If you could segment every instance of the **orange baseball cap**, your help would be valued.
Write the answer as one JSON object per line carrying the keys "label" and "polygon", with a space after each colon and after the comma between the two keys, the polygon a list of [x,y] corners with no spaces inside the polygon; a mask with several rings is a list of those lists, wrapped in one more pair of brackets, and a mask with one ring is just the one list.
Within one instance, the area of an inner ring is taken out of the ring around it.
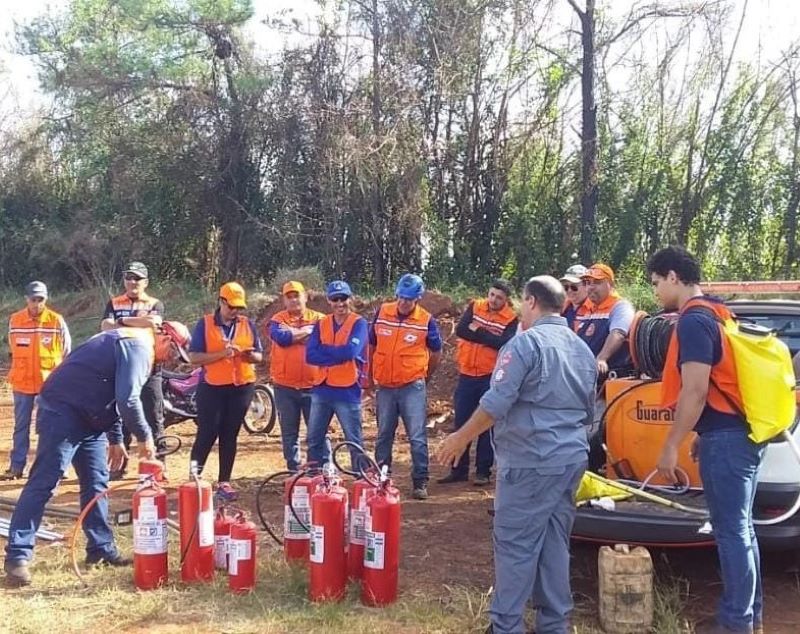
{"label": "orange baseball cap", "polygon": [[614,284],[615,280],[615,275],[613,269],[608,265],[601,263],[594,263],[582,277],[582,279],[590,279],[600,281],[608,281]]}
{"label": "orange baseball cap", "polygon": [[283,285],[282,290],[282,294],[285,295],[291,292],[303,293],[305,290],[303,284],[297,281],[289,281]]}
{"label": "orange baseball cap", "polygon": [[224,299],[231,308],[247,308],[245,291],[241,285],[236,282],[228,282],[221,287],[219,294],[220,298]]}

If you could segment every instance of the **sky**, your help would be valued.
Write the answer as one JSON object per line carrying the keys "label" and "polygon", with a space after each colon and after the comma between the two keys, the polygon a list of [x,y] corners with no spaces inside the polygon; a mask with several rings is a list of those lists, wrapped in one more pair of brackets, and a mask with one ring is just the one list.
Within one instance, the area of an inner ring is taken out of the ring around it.
{"label": "sky", "polygon": [[[0,112],[6,113],[12,111],[21,116],[44,103],[46,99],[39,91],[35,68],[29,58],[14,53],[13,32],[15,23],[25,22],[50,11],[61,11],[68,5],[68,0],[0,0],[3,9],[0,13],[0,70]],[[743,59],[751,58],[761,49],[763,56],[768,59],[773,58],[793,41],[800,38],[800,0],[731,0],[735,5],[737,17],[747,1],[747,16],[739,44],[739,56]],[[248,25],[248,30],[264,50],[279,50],[285,42],[261,23],[270,15],[286,9],[304,23],[313,23],[314,17],[320,10],[315,0],[253,0],[255,14]],[[598,4],[622,16],[636,3],[632,0],[599,0]],[[572,19],[567,0],[555,0],[555,6],[562,10],[566,19]],[[642,0],[638,4],[648,4]]]}

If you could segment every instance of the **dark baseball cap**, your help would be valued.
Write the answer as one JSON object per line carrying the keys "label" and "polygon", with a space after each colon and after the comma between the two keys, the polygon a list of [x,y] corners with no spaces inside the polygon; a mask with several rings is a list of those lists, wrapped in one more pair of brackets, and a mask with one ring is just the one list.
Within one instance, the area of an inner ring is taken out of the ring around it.
{"label": "dark baseball cap", "polygon": [[141,278],[145,279],[149,277],[147,268],[142,262],[134,261],[129,263],[123,271],[123,275],[130,273],[134,274]]}
{"label": "dark baseball cap", "polygon": [[48,295],[47,287],[43,282],[39,281],[32,281],[26,286],[25,291],[25,295],[30,298],[39,297],[43,299],[47,299]]}

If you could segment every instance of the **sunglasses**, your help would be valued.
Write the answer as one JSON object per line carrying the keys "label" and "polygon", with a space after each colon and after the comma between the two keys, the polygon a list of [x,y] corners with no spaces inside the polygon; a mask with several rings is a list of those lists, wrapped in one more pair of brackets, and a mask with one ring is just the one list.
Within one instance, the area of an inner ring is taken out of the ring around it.
{"label": "sunglasses", "polygon": [[228,301],[224,299],[219,300],[230,310],[235,311],[240,311],[245,309],[242,307],[234,306],[230,305]]}
{"label": "sunglasses", "polygon": [[145,279],[145,278],[138,276],[134,274],[127,274],[125,275],[124,276],[124,280],[127,281],[137,281]]}
{"label": "sunglasses", "polygon": [[577,285],[564,285],[563,287],[566,292],[577,292],[581,287]]}
{"label": "sunglasses", "polygon": [[330,299],[328,300],[333,303],[339,303],[346,302],[349,298],[348,296],[344,295],[339,295],[328,298]]}

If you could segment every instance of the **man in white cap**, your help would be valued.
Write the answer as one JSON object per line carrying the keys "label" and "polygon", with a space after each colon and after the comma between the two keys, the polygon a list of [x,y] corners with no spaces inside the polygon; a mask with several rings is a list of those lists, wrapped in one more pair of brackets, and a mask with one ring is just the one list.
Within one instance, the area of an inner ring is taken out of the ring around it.
{"label": "man in white cap", "polygon": [[26,307],[10,316],[8,336],[11,364],[8,380],[12,387],[15,420],[9,468],[0,476],[0,480],[12,480],[22,478],[26,464],[30,443],[30,426],[34,402],[48,376],[60,364],[71,349],[71,340],[69,330],[62,316],[47,307],[48,292],[45,284],[40,281],[33,281],[27,285],[25,292]]}
{"label": "man in white cap", "polygon": [[588,315],[591,311],[592,303],[588,296],[588,285],[584,282],[583,278],[589,270],[581,264],[576,264],[569,267],[560,279],[563,288],[566,294],[567,299],[561,314],[567,320],[568,326],[575,331],[576,318],[580,315]]}

